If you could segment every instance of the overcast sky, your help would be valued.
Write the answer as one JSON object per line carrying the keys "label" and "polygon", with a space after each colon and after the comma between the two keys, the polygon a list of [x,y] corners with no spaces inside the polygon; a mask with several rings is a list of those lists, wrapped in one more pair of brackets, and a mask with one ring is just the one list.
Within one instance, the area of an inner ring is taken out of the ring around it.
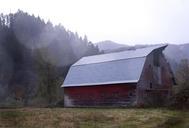
{"label": "overcast sky", "polygon": [[54,24],[60,23],[65,26],[65,28],[75,32],[77,31],[80,36],[87,35],[88,39],[95,43],[96,42],[104,40],[111,40],[119,43],[132,44],[138,44],[167,43],[174,43],[178,44],[183,43],[189,43],[189,0],[0,0],[0,12],[3,13],[15,12],[19,9],[34,15],[44,18],[47,22],[48,18]]}

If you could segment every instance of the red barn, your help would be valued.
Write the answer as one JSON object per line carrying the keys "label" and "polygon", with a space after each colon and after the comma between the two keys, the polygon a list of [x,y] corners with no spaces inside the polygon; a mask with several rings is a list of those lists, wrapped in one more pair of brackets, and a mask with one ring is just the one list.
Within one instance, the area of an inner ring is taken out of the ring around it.
{"label": "red barn", "polygon": [[153,103],[162,102],[171,95],[171,88],[174,82],[174,78],[169,65],[164,56],[162,52],[167,45],[158,45],[139,49],[107,54],[84,57],[74,64],[71,67],[62,86],[64,89],[64,103],[65,107],[100,106],[125,106],[142,105],[148,102]]}

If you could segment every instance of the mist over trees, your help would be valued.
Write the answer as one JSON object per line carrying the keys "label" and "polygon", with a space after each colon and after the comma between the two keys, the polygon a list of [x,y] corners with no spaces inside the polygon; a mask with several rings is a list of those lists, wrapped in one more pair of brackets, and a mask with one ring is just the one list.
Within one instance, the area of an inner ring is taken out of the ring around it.
{"label": "mist over trees", "polygon": [[3,15],[2,13],[0,16],[0,103],[6,103],[8,104],[12,102],[17,103],[18,100],[23,105],[43,103],[46,104],[51,104],[57,101],[60,96],[60,87],[71,64],[72,64],[82,57],[91,55],[100,54],[98,47],[93,45],[86,37],[82,38],[78,34],[65,29],[62,25],[53,25],[50,21],[46,22],[39,17],[32,16],[20,10],[13,14]]}
{"label": "mist over trees", "polygon": [[176,74],[177,86],[174,87],[173,90],[172,102],[171,102],[173,107],[174,106],[178,108],[188,108],[189,106],[189,61],[188,59],[185,59],[181,60],[176,71]]}

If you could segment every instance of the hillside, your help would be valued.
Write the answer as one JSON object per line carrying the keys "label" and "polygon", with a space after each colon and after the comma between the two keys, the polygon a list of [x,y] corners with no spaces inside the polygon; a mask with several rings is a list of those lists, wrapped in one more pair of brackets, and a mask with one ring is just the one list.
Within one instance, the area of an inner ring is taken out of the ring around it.
{"label": "hillside", "polygon": [[120,48],[127,47],[127,45],[121,44],[108,40],[104,41],[102,41],[95,44],[96,45],[98,46],[99,50],[103,50],[106,51],[109,50],[107,51],[116,49]]}
{"label": "hillside", "polygon": [[189,50],[189,44],[185,44],[177,45],[169,44],[167,48],[166,48],[164,52],[167,57],[176,61],[177,62],[178,62],[182,59],[189,59],[189,53],[188,48]]}

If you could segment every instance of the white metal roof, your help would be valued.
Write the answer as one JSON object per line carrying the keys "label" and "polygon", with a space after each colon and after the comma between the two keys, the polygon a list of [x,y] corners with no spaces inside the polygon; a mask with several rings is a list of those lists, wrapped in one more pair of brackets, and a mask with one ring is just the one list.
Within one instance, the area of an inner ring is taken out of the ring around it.
{"label": "white metal roof", "polygon": [[86,57],[81,58],[80,60],[76,62],[73,66],[80,65],[88,64],[97,63],[111,61],[125,59],[140,57],[144,57],[146,56],[155,49],[162,47],[164,47],[167,45],[156,45],[154,46],[149,47],[145,48],[142,48],[134,50],[123,51],[121,52],[111,53],[107,54],[97,55]]}
{"label": "white metal roof", "polygon": [[156,49],[166,47],[165,45],[159,45],[157,46],[156,46],[134,50],[126,51],[122,52],[99,55],[98,55],[87,57],[85,57],[81,59],[73,65],[71,67],[65,79],[64,83],[61,87],[83,86],[101,85],[104,84],[125,83],[137,83],[140,78],[142,71],[146,58],[146,56]]}

